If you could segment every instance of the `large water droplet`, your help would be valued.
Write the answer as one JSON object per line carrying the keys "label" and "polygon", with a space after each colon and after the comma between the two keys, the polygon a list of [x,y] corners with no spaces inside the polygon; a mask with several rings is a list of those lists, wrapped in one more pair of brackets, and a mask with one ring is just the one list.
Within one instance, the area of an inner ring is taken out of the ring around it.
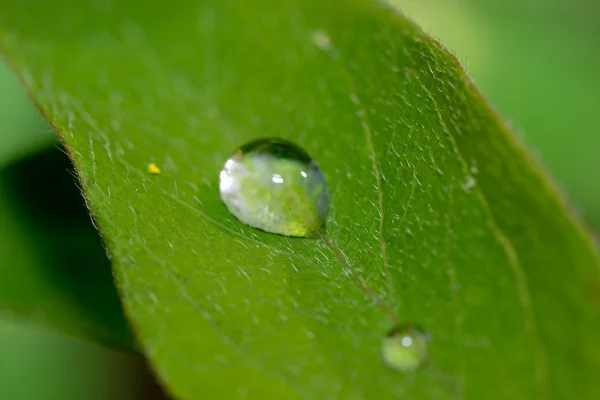
{"label": "large water droplet", "polygon": [[394,327],[384,339],[382,345],[382,355],[384,363],[389,367],[403,373],[409,373],[417,370],[424,365],[428,357],[428,338],[425,332],[411,324],[404,324]]}
{"label": "large water droplet", "polygon": [[269,232],[289,236],[307,237],[314,236],[325,227],[325,221],[329,205],[329,200],[326,183],[322,173],[315,161],[302,149],[293,143],[280,139],[263,139],[251,142],[239,148],[226,162],[220,174],[220,195],[228,210],[242,223]]}

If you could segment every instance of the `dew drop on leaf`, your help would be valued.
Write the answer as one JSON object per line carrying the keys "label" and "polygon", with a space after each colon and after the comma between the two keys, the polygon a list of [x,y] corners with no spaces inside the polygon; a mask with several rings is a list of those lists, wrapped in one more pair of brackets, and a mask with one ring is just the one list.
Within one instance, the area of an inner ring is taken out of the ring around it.
{"label": "dew drop on leaf", "polygon": [[310,157],[308,153],[293,143],[280,139],[271,138],[253,141],[242,146],[227,160],[220,174],[220,196],[228,210],[242,223],[268,232],[287,236],[308,237],[315,236],[324,229],[329,203],[327,187],[323,174],[316,162]]}
{"label": "dew drop on leaf", "polygon": [[408,324],[402,324],[393,328],[384,339],[382,345],[382,355],[384,363],[389,367],[397,371],[404,373],[410,373],[415,371],[424,365],[427,360],[428,346],[428,337],[426,333],[414,325]]}

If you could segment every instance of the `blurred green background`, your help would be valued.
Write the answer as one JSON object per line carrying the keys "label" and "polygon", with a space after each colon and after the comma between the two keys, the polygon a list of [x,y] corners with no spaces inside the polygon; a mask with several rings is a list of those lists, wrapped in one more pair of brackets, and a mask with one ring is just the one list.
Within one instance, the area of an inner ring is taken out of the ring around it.
{"label": "blurred green background", "polygon": [[[111,349],[127,347],[127,328],[112,282],[109,263],[99,237],[88,215],[68,161],[51,129],[41,120],[6,66],[0,63],[0,288],[3,292],[0,303],[0,399],[17,400],[158,399],[164,396],[153,381],[140,357]],[[591,226],[600,228],[600,122],[597,116],[600,100],[600,7],[595,0],[505,0],[501,2],[456,0],[389,0],[455,53],[482,91],[553,174],[578,211]],[[109,349],[74,338],[90,336],[109,345]]]}

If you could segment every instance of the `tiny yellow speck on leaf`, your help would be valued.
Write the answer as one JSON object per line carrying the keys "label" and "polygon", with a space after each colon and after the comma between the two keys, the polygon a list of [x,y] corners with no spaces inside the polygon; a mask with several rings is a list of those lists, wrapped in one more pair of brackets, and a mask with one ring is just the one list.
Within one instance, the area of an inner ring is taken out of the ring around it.
{"label": "tiny yellow speck on leaf", "polygon": [[161,173],[161,171],[159,167],[154,163],[150,163],[148,166],[148,172],[154,175],[157,175]]}

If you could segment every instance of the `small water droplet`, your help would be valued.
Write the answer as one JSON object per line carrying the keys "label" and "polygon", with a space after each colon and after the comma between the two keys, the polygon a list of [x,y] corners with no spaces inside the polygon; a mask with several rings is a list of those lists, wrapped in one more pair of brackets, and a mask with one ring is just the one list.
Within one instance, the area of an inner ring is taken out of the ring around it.
{"label": "small water droplet", "polygon": [[475,187],[476,183],[476,181],[474,177],[469,175],[467,177],[466,175],[465,181],[462,185],[464,191],[468,192],[473,188]]}
{"label": "small water droplet", "polygon": [[416,371],[424,365],[428,357],[428,337],[426,333],[419,328],[411,324],[402,324],[393,328],[384,339],[382,343],[382,355],[384,363],[389,367],[397,371],[404,373],[410,373]]}
{"label": "small water droplet", "polygon": [[330,50],[332,46],[330,37],[329,36],[325,31],[321,30],[317,30],[313,32],[313,40],[316,46],[320,49],[324,51]]}
{"label": "small water droplet", "polygon": [[269,232],[288,236],[309,237],[324,229],[329,203],[327,187],[323,174],[317,164],[308,153],[293,143],[280,139],[261,139],[242,146],[227,160],[220,174],[220,196],[229,211],[244,224]]}

